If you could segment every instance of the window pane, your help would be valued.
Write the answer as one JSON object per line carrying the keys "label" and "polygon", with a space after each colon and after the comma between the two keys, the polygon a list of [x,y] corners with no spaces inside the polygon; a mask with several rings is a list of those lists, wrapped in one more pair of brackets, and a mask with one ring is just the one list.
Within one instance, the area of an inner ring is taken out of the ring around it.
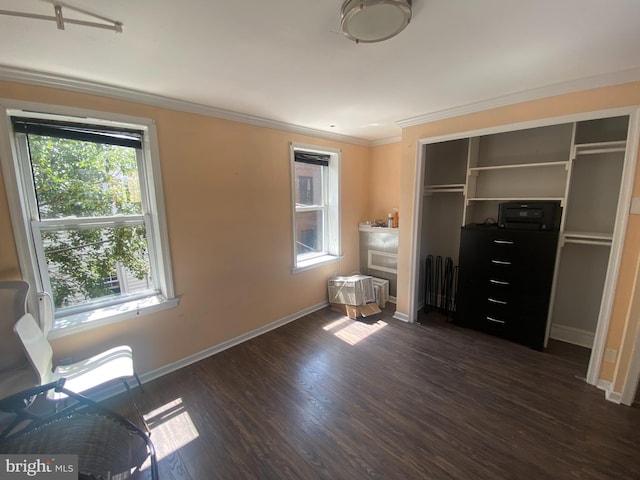
{"label": "window pane", "polygon": [[298,162],[295,162],[295,183],[296,187],[295,191],[296,205],[323,205],[322,184],[323,186],[323,168],[327,168],[321,166]]}
{"label": "window pane", "polygon": [[296,212],[296,255],[315,253],[324,253],[325,249],[324,245],[323,230],[323,211],[312,211],[308,212]]}
{"label": "window pane", "polygon": [[115,227],[42,232],[42,237],[54,301],[56,308],[78,305],[119,296],[148,290],[152,288],[145,226]]}
{"label": "window pane", "polygon": [[104,216],[142,213],[140,189],[137,169],[136,148],[83,141],[34,135],[28,135],[29,147],[40,219],[64,218],[72,216],[81,217]]}

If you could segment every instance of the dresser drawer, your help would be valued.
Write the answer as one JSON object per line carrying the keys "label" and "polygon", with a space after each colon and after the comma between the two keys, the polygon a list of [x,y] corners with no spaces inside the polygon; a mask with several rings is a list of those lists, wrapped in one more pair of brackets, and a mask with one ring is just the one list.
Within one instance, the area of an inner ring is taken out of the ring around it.
{"label": "dresser drawer", "polygon": [[474,328],[481,331],[509,339],[513,340],[518,330],[517,320],[513,315],[497,311],[497,312],[487,309],[478,316],[477,323]]}
{"label": "dresser drawer", "polygon": [[482,280],[491,291],[509,290],[522,293],[544,291],[548,289],[551,284],[553,276],[553,269],[540,270],[526,265],[511,262],[500,259],[491,258],[485,264],[484,273],[478,274],[477,278]]}

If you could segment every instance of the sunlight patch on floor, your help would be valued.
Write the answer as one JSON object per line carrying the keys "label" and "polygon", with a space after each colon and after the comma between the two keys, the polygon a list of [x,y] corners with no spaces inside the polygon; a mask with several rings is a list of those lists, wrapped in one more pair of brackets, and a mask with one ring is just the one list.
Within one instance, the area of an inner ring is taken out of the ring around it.
{"label": "sunlight patch on floor", "polygon": [[332,333],[337,337],[349,344],[354,345],[376,332],[385,327],[387,323],[380,320],[374,323],[366,323],[361,321],[357,321],[346,317],[337,320],[328,324],[323,327],[324,330]]}
{"label": "sunlight patch on floor", "polygon": [[175,452],[200,436],[189,414],[184,407],[181,397],[174,400],[144,415],[145,420],[149,426],[152,433],[151,438],[156,450],[157,458],[159,460]]}

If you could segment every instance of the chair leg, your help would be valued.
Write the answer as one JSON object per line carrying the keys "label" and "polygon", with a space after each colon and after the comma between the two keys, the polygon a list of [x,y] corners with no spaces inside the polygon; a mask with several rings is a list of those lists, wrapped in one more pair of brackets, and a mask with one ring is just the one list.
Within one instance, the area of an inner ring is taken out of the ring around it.
{"label": "chair leg", "polygon": [[[131,399],[133,405],[137,412],[144,427],[144,428],[149,436],[151,435],[151,431],[136,401],[132,391],[126,378],[121,378],[121,379]],[[134,374],[138,383],[139,383],[138,376]]]}
{"label": "chair leg", "polygon": [[134,376],[139,387],[142,392],[144,393],[144,390],[141,382],[137,373],[134,370]]}

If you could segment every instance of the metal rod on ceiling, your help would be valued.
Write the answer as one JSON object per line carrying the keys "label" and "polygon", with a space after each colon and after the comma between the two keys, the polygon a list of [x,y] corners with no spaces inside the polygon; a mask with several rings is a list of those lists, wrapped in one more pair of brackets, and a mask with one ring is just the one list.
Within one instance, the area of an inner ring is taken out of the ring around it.
{"label": "metal rod on ceiling", "polygon": [[[34,13],[5,10],[0,10],[0,15],[4,15],[43,20],[52,21],[56,23],[58,29],[65,30],[65,23],[103,29],[112,30],[118,33],[122,33],[123,29],[122,22],[112,20],[102,16],[94,14],[85,10],[77,8],[61,2],[56,2],[53,4],[54,10],[54,16],[38,14]],[[63,7],[98,19],[111,24],[106,24],[95,22],[76,19],[64,18],[62,11]]]}

